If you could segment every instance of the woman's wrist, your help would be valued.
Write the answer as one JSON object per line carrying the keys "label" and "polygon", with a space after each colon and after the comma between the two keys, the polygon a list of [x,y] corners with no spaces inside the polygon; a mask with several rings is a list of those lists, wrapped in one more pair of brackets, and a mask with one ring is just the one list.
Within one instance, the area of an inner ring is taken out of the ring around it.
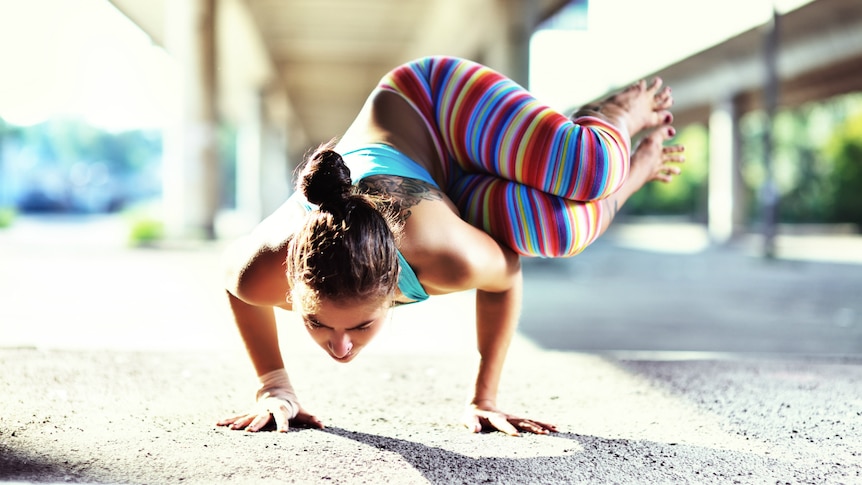
{"label": "woman's wrist", "polygon": [[469,404],[476,407],[479,407],[484,405],[491,408],[496,408],[496,399],[488,398],[478,398],[474,397]]}

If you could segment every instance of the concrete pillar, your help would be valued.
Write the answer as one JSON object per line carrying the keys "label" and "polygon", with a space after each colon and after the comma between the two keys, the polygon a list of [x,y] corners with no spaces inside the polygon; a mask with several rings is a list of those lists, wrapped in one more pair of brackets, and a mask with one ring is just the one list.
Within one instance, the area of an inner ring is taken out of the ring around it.
{"label": "concrete pillar", "polygon": [[[511,59],[512,72],[511,77],[522,86],[529,88],[530,57],[530,42],[532,35],[538,24],[539,13],[538,8],[538,2],[528,1],[514,1],[515,8],[510,10],[514,16],[514,21],[510,22],[509,41],[511,45],[509,54]],[[508,4],[514,3],[510,0]]]}
{"label": "concrete pillar", "polygon": [[777,233],[778,209],[779,196],[774,174],[774,123],[779,97],[779,81],[777,61],[780,47],[780,16],[777,11],[773,9],[772,21],[765,37],[764,56],[764,61],[766,73],[764,81],[764,93],[765,109],[767,118],[764,133],[764,156],[765,180],[761,190],[761,203],[764,241],[763,254],[765,258],[774,258],[776,254],[775,240]]}
{"label": "concrete pillar", "polygon": [[165,3],[165,42],[167,51],[175,58],[178,69],[177,78],[179,97],[175,112],[165,129],[164,144],[163,185],[164,215],[167,237],[172,239],[211,238],[215,237],[214,224],[215,216],[220,204],[220,180],[217,147],[217,103],[215,67],[215,30],[216,0],[172,0]]}
{"label": "concrete pillar", "polygon": [[525,87],[529,87],[529,58],[530,38],[538,23],[538,2],[518,0],[504,0],[500,2],[489,2],[491,9],[495,10],[494,21],[488,22],[491,27],[488,31],[482,61],[489,66],[503,73]]}
{"label": "concrete pillar", "polygon": [[709,119],[709,159],[708,182],[708,232],[713,243],[721,245],[730,241],[743,227],[745,213],[744,194],[739,163],[740,156],[738,115],[732,101],[728,99],[715,104]]}
{"label": "concrete pillar", "polygon": [[266,121],[263,134],[262,199],[264,214],[268,214],[278,208],[293,191],[293,173],[308,148],[308,139],[296,115],[293,111],[285,90],[279,85],[274,85],[264,91],[262,98],[263,115]]}
{"label": "concrete pillar", "polygon": [[293,141],[288,135],[287,127],[277,124],[267,123],[263,134],[262,157],[263,163],[261,169],[261,205],[264,216],[268,215],[280,206],[292,193],[293,189],[292,180],[293,170],[300,161],[301,155],[293,158],[289,155]]}
{"label": "concrete pillar", "polygon": [[236,173],[236,214],[247,230],[279,207],[291,193],[291,169],[287,146],[287,121],[283,119],[281,104],[287,102],[284,96],[263,93],[255,91],[247,96],[245,112],[237,134]]}
{"label": "concrete pillar", "polygon": [[250,93],[246,102],[246,115],[243,122],[238,126],[236,150],[236,211],[243,219],[253,223],[259,222],[264,216],[261,186],[264,176],[262,172],[263,132],[264,123],[260,95],[256,93]]}

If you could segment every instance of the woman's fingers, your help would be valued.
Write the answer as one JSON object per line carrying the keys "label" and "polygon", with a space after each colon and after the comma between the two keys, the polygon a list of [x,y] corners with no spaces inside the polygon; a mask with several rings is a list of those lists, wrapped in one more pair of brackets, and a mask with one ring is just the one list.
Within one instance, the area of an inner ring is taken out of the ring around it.
{"label": "woman's fingers", "polygon": [[464,416],[463,421],[464,426],[469,430],[474,433],[478,433],[482,431],[482,426],[479,417],[474,414],[469,414]]}
{"label": "woman's fingers", "polygon": [[296,403],[276,398],[267,398],[259,401],[249,412],[220,420],[216,425],[227,426],[231,429],[236,430],[244,429],[250,432],[255,432],[265,429],[271,429],[268,425],[272,424],[276,431],[288,432],[291,424],[321,429],[325,427],[318,418],[306,412]]}
{"label": "woman's fingers", "polygon": [[303,426],[321,429],[325,428],[324,423],[315,416],[309,414],[301,410],[297,415],[292,421],[297,424]]}
{"label": "woman's fingers", "polygon": [[537,427],[542,430],[544,435],[547,432],[557,432],[557,428],[555,425],[534,420],[527,420],[530,424]]}
{"label": "woman's fingers", "polygon": [[548,434],[549,430],[537,423],[527,420],[520,420],[517,425],[518,429],[536,434]]}
{"label": "woman's fingers", "polygon": [[548,434],[551,432],[557,432],[557,429],[555,425],[534,420],[517,418],[510,418],[510,421],[520,430],[530,432],[536,434]]}
{"label": "woman's fingers", "polygon": [[555,425],[534,420],[522,418],[493,409],[481,409],[474,406],[469,406],[464,416],[463,422],[467,428],[474,432],[479,432],[483,430],[496,430],[511,436],[519,436],[521,432],[527,432],[537,434],[547,434],[558,431]]}
{"label": "woman's fingers", "polygon": [[246,415],[239,415],[230,417],[221,420],[216,423],[217,426],[228,426],[232,425],[235,421],[241,418]]}
{"label": "woman's fingers", "polygon": [[492,412],[486,418],[493,428],[506,434],[512,436],[519,436],[518,430],[509,420],[506,416],[500,413]]}
{"label": "woman's fingers", "polygon": [[246,429],[247,431],[256,432],[263,428],[269,422],[270,416],[267,412],[267,414],[245,414],[223,419],[217,422],[217,426],[226,426],[233,430],[237,430]]}
{"label": "woman's fingers", "polygon": [[245,429],[250,432],[256,432],[258,431],[268,424],[271,418],[271,415],[267,413],[268,414],[260,414],[252,417],[252,419]]}
{"label": "woman's fingers", "polygon": [[290,419],[288,414],[285,413],[283,409],[277,409],[272,411],[272,418],[274,421],[277,432],[289,432],[289,423]]}
{"label": "woman's fingers", "polygon": [[236,430],[245,428],[253,421],[255,416],[246,414],[247,415],[242,415],[232,419],[228,426],[232,429]]}

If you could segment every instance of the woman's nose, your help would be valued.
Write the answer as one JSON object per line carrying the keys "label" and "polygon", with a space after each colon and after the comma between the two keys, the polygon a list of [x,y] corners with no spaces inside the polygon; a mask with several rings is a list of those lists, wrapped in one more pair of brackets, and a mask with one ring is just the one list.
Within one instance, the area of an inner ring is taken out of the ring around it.
{"label": "woman's nose", "polygon": [[351,351],[353,346],[347,332],[339,334],[335,334],[330,338],[328,346],[333,355],[338,358],[346,357]]}

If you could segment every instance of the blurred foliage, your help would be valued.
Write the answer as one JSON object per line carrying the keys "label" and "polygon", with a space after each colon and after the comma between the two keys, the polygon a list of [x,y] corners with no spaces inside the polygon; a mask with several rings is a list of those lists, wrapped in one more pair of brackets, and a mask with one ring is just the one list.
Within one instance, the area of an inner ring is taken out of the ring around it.
{"label": "blurred foliage", "polygon": [[111,168],[123,174],[141,169],[161,154],[161,132],[138,130],[118,132],[112,132],[101,129],[75,119],[53,119],[42,123],[25,127],[6,125],[4,136],[6,142],[16,142],[33,150],[41,161],[65,165],[80,161],[105,161]]}
{"label": "blurred foliage", "polygon": [[[774,131],[773,177],[780,195],[778,218],[782,223],[853,223],[862,225],[862,132],[862,94],[851,94],[816,103],[810,103],[792,110],[782,110],[775,116]],[[765,181],[766,173],[764,158],[764,131],[766,127],[766,118],[763,112],[752,112],[741,119],[743,178],[750,193],[756,194]],[[749,198],[748,213],[755,220],[760,212],[759,199],[756,195]]]}
{"label": "blurred foliage", "polygon": [[165,228],[163,222],[158,214],[159,210],[153,207],[149,207],[142,205],[124,212],[124,217],[128,221],[129,231],[128,236],[129,244],[136,246],[151,246],[165,238]]}
{"label": "blurred foliage", "polygon": [[851,222],[862,228],[862,108],[856,113],[851,116],[830,138],[826,145],[826,153],[834,162],[834,168],[830,178],[834,192],[834,197],[832,207],[832,216],[834,222]]}
{"label": "blurred foliage", "polygon": [[[862,227],[862,92],[778,112],[774,121],[773,175],[780,194],[779,223],[854,223]],[[40,172],[62,173],[67,185],[74,178],[76,166],[106,166],[114,185],[92,187],[90,194],[113,190],[119,191],[117,202],[109,205],[114,210],[159,195],[162,137],[159,131],[108,132],[76,120],[53,120],[25,127],[6,124],[0,118],[0,176],[17,175],[19,179]],[[681,175],[669,184],[651,182],[631,198],[622,209],[626,215],[673,215],[700,222],[706,222],[709,143],[707,128],[701,124],[679,128],[678,136],[670,143],[684,144],[686,161]],[[740,162],[749,220],[757,221],[760,208],[758,194],[765,181],[764,142],[766,119],[763,112],[754,111],[740,118]],[[219,130],[218,148],[222,167],[222,200],[227,207],[234,205],[237,127],[222,125]],[[142,241],[161,237],[160,223],[145,217],[133,224],[133,239]],[[0,202],[13,209],[0,213],[0,226],[11,223],[15,216],[15,202],[6,183]],[[8,157],[16,150],[25,152],[32,165],[23,166]],[[74,195],[73,186],[63,196]]]}
{"label": "blurred foliage", "polygon": [[78,119],[52,119],[32,126],[17,126],[0,121],[0,176],[5,182],[0,188],[0,203],[13,206],[24,212],[33,211],[96,212],[118,210],[135,201],[157,196],[161,189],[160,168],[162,148],[162,133],[157,130],[140,130],[113,132],[98,128]]}
{"label": "blurred foliage", "polygon": [[140,218],[132,221],[130,229],[129,240],[133,246],[147,246],[152,245],[164,238],[164,226],[162,222],[158,220],[146,218]]}
{"label": "blurred foliage", "polygon": [[15,209],[8,207],[0,207],[0,229],[6,228],[12,225],[15,219],[16,215]]}
{"label": "blurred foliage", "polygon": [[[774,131],[773,176],[780,194],[779,223],[854,223],[862,227],[862,93],[855,93],[805,105],[791,110],[782,110],[775,116]],[[670,184],[650,183],[629,199],[623,209],[628,215],[669,215],[682,216],[695,221],[706,221],[709,143],[707,128],[702,125],[690,125],[681,129],[673,142],[685,145],[686,162],[683,166],[683,174]],[[764,141],[766,118],[761,110],[743,115],[740,121],[740,164],[746,197],[748,218],[752,221],[758,220],[760,209],[759,190],[765,182]]]}
{"label": "blurred foliage", "polygon": [[706,128],[701,125],[691,125],[679,130],[677,136],[668,144],[682,144],[685,148],[685,161],[681,166],[683,172],[670,183],[656,182],[649,183],[631,197],[623,208],[627,215],[667,215],[686,216],[692,219],[706,221],[706,188],[708,168],[708,136]]}

